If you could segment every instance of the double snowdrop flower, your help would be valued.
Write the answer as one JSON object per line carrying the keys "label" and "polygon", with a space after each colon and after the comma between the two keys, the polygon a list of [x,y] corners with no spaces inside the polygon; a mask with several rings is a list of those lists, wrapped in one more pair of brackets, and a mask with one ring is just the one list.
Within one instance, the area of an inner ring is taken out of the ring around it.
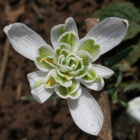
{"label": "double snowdrop flower", "polygon": [[137,97],[128,102],[128,107],[126,111],[127,111],[127,113],[134,122],[139,123],[140,123],[140,97]]}
{"label": "double snowdrop flower", "polygon": [[92,62],[96,61],[101,55],[107,52],[119,44],[123,39],[126,34],[128,26],[128,21],[118,18],[112,17],[104,20],[89,31],[83,39],[79,40],[77,28],[75,22],[72,18],[68,18],[65,22],[65,24],[61,24],[56,26],[52,28],[51,33],[51,39],[53,48],[49,45],[36,33],[30,29],[25,25],[21,23],[16,23],[9,25],[4,28],[4,31],[7,35],[14,49],[19,53],[25,57],[29,59],[34,61],[39,71],[34,72],[27,75],[31,88],[31,93],[36,101],[43,103],[53,94],[54,90],[58,96],[64,99],[67,99],[68,105],[73,119],[79,128],[88,133],[94,135],[98,135],[102,127],[103,121],[103,115],[101,110],[99,106],[95,100],[90,94],[80,83],[81,83],[88,88],[97,91],[101,90],[104,86],[104,78],[108,79],[113,75],[113,71],[103,66],[95,64],[92,64]]}

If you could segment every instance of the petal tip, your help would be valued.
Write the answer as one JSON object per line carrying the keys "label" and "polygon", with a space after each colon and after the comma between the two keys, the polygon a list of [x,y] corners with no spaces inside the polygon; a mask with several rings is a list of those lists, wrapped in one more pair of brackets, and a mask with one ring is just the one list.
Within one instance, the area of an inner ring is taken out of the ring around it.
{"label": "petal tip", "polygon": [[73,17],[68,17],[65,22],[66,22],[70,20],[74,20]]}
{"label": "petal tip", "polygon": [[126,26],[128,27],[129,25],[128,20],[122,20],[122,23]]}
{"label": "petal tip", "polygon": [[6,34],[7,34],[10,29],[12,25],[12,24],[5,26],[4,29],[3,29]]}

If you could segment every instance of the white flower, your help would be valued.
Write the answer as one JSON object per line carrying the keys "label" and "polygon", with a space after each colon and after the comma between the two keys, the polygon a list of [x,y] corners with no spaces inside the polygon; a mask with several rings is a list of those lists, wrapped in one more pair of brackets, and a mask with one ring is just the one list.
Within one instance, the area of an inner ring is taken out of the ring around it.
{"label": "white flower", "polygon": [[128,106],[127,111],[126,111],[128,115],[129,115],[131,119],[138,123],[140,123],[140,97],[137,97],[128,102]]}
{"label": "white flower", "polygon": [[65,24],[61,24],[56,26],[52,28],[51,33],[51,39],[53,48],[46,44],[44,40],[36,33],[30,29],[25,25],[21,23],[15,23],[5,27],[4,31],[7,35],[14,49],[18,52],[25,57],[34,61],[37,67],[41,71],[34,72],[27,75],[30,83],[31,88],[31,92],[35,100],[41,103],[45,101],[51,96],[54,91],[62,98],[67,99],[68,105],[72,116],[76,124],[84,131],[90,134],[94,135],[98,135],[102,127],[103,121],[103,115],[101,110],[99,106],[95,100],[88,92],[85,88],[80,85],[80,83],[93,90],[100,91],[104,86],[104,82],[103,78],[109,79],[113,75],[113,71],[103,66],[95,64],[92,64],[92,62],[96,61],[100,56],[113,48],[121,42],[126,34],[128,25],[128,21],[118,18],[111,17],[104,20],[96,26],[90,30],[87,34],[83,39],[79,40],[77,29],[75,22],[72,18],[68,18],[65,22]]}

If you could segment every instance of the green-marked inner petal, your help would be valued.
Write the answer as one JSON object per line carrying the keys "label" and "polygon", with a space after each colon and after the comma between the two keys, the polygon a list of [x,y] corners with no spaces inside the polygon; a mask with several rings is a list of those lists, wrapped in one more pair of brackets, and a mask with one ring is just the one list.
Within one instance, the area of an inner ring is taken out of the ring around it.
{"label": "green-marked inner petal", "polygon": [[77,60],[77,62],[74,69],[72,70],[74,71],[69,72],[69,74],[75,76],[79,74],[84,68],[84,66],[82,62],[82,61]]}
{"label": "green-marked inner petal", "polygon": [[94,70],[89,70],[87,74],[83,77],[82,78],[81,80],[87,82],[91,82],[95,80],[96,76],[96,74]]}
{"label": "green-marked inner petal", "polygon": [[47,46],[45,47],[41,47],[38,49],[38,53],[39,55],[40,56],[36,57],[36,61],[35,59],[37,67],[42,70],[41,68],[43,68],[43,72],[45,69],[46,71],[51,69],[55,66],[50,64],[51,63],[45,63],[47,62],[43,60],[48,57],[52,57],[52,48],[49,48],[49,46],[47,50]]}
{"label": "green-marked inner petal", "polygon": [[74,76],[75,79],[79,79],[85,76],[88,72],[88,68],[87,67],[83,67],[85,68],[80,71],[79,72],[76,76]]}
{"label": "green-marked inner petal", "polygon": [[82,92],[81,87],[79,87],[74,93],[70,94],[69,95],[70,98],[72,99],[76,99],[80,96]]}
{"label": "green-marked inner petal", "polygon": [[101,82],[101,76],[98,75],[95,80],[94,82]]}
{"label": "green-marked inner petal", "polygon": [[66,87],[70,87],[72,83],[72,81],[71,80],[67,80],[67,78],[65,77],[61,77],[63,76],[59,75],[57,71],[53,71],[55,72],[51,75],[54,77],[55,81],[59,83],[63,86]]}
{"label": "green-marked inner petal", "polygon": [[87,63],[92,62],[92,58],[90,54],[86,51],[85,50],[81,50],[77,52],[76,51],[76,55],[78,55],[81,59],[83,62],[83,63]]}
{"label": "green-marked inner petal", "polygon": [[71,46],[65,43],[62,43],[59,45],[60,49],[66,49],[70,51],[71,51]]}
{"label": "green-marked inner petal", "polygon": [[60,37],[58,40],[58,43],[65,43],[71,46],[71,51],[73,52],[77,50],[78,50],[79,44],[79,39],[77,35],[73,32],[67,32],[65,33],[61,36]]}
{"label": "green-marked inner petal", "polygon": [[74,77],[67,74],[69,73],[64,72],[66,73],[61,72],[58,70],[57,69],[57,73],[62,77],[68,80],[70,80]]}
{"label": "green-marked inner petal", "polygon": [[81,44],[79,50],[84,50],[88,52],[93,58],[97,56],[99,54],[100,50],[100,45],[98,44],[95,45],[95,41],[94,40],[89,38],[84,38],[86,39],[83,39]]}
{"label": "green-marked inner petal", "polygon": [[74,99],[78,94],[78,90],[76,91],[72,94],[69,95],[72,96]]}
{"label": "green-marked inner petal", "polygon": [[65,57],[70,53],[71,49],[71,48],[68,44],[62,43],[61,43],[59,47],[56,49],[55,48],[53,59],[55,63],[58,63],[58,60],[61,55],[64,55]]}
{"label": "green-marked inner petal", "polygon": [[65,25],[59,26],[59,28],[57,28],[57,35],[58,37],[62,35],[64,33],[68,31],[68,25],[67,24]]}
{"label": "green-marked inner petal", "polygon": [[52,88],[56,87],[60,85],[54,78],[53,76],[52,76],[55,71],[54,69],[50,71],[47,76],[45,80],[45,84],[46,88]]}
{"label": "green-marked inner petal", "polygon": [[41,68],[48,69],[49,69],[49,70],[53,68],[51,65],[43,61],[42,62],[42,57],[38,57],[36,58],[37,66],[38,64]]}
{"label": "green-marked inner petal", "polygon": [[66,60],[64,55],[60,55],[58,58],[58,63],[56,64],[61,65],[65,65],[66,64]]}
{"label": "green-marked inner petal", "polygon": [[75,79],[72,79],[72,84],[68,89],[69,94],[71,94],[75,92],[79,87],[80,86],[80,82]]}
{"label": "green-marked inner petal", "polygon": [[63,87],[64,86],[59,86],[58,89],[59,93],[63,96],[65,96],[63,97],[67,96],[67,88]]}
{"label": "green-marked inner petal", "polygon": [[46,88],[49,88],[57,84],[57,83],[53,77],[50,77],[46,82]]}
{"label": "green-marked inner petal", "polygon": [[53,60],[53,57],[51,56],[47,56],[46,58],[42,58],[40,62],[40,63],[44,62],[52,66],[53,67],[55,67],[56,66]]}
{"label": "green-marked inner petal", "polygon": [[45,47],[40,47],[38,50],[38,52],[41,58],[42,57],[43,58],[48,56],[52,56],[52,53]]}

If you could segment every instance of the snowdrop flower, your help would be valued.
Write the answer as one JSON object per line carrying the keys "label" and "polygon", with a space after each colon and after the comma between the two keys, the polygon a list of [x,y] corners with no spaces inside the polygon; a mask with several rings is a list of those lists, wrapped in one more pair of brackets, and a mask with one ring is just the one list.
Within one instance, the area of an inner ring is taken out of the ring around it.
{"label": "snowdrop flower", "polygon": [[140,97],[137,97],[128,102],[127,114],[129,115],[131,119],[138,123],[140,123]]}
{"label": "snowdrop flower", "polygon": [[29,59],[34,61],[39,71],[34,72],[27,75],[31,88],[31,93],[36,101],[42,103],[46,101],[53,93],[55,91],[57,95],[64,99],[67,99],[68,104],[70,112],[75,122],[79,128],[88,133],[94,135],[98,135],[102,127],[103,121],[103,115],[101,110],[99,106],[95,100],[86,89],[79,84],[81,83],[88,88],[97,91],[101,90],[104,86],[104,78],[108,79],[113,75],[113,71],[103,66],[95,64],[92,64],[92,62],[96,61],[101,55],[107,52],[113,48],[121,42],[126,34],[128,25],[128,21],[118,18],[111,17],[104,20],[89,31],[83,39],[79,40],[77,28],[75,22],[72,18],[68,18],[65,22],[65,24],[61,24],[56,26],[52,28],[51,33],[51,39],[53,48],[49,45],[36,33],[30,29],[25,25],[21,23],[15,23],[5,27],[4,31],[8,37],[14,49],[19,53],[25,57]]}

